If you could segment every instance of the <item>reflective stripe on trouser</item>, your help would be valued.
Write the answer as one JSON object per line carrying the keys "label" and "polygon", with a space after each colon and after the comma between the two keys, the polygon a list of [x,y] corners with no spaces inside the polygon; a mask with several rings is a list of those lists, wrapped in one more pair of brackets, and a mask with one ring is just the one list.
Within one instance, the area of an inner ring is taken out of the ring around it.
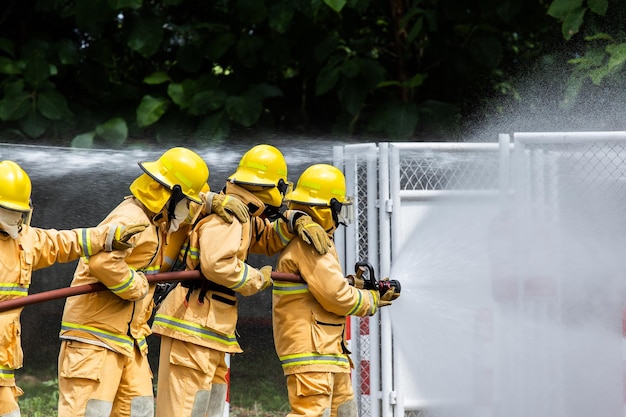
{"label": "reflective stripe on trouser", "polygon": [[208,417],[224,417],[227,403],[229,386],[229,365],[226,360],[226,356],[224,353],[216,369],[212,382],[211,394],[208,413]]}
{"label": "reflective stripe on trouser", "polygon": [[129,357],[99,346],[75,341],[64,340],[61,345],[58,364],[59,395],[58,416],[86,417],[117,417],[121,416],[140,417],[152,417],[154,413],[154,402],[151,372],[147,356],[142,355],[137,347],[133,358]]}
{"label": "reflective stripe on trouser", "polygon": [[0,417],[20,417],[20,410],[18,405],[17,398],[23,394],[23,391],[18,387],[14,385],[10,386],[0,386]]}
{"label": "reflective stripe on trouser", "polygon": [[353,390],[349,373],[311,372],[287,375],[287,385],[289,401],[291,409],[288,417],[302,416],[347,417],[356,417],[356,407]]}
{"label": "reflective stripe on trouser", "polygon": [[212,382],[216,368],[224,356],[223,352],[174,339],[161,335],[158,379],[157,388],[156,417],[205,417],[208,412],[210,402]]}

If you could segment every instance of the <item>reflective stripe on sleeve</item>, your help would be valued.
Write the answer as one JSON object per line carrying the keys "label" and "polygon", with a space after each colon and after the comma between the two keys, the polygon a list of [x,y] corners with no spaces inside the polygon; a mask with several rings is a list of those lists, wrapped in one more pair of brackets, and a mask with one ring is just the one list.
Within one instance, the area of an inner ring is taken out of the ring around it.
{"label": "reflective stripe on sleeve", "polygon": [[0,283],[0,295],[9,296],[16,297],[14,296],[20,297],[28,295],[28,291],[29,287],[27,286],[22,286],[16,283]]}
{"label": "reflective stripe on sleeve", "polygon": [[14,379],[15,375],[15,370],[11,368],[4,366],[0,366],[0,379]]}
{"label": "reflective stripe on sleeve", "polygon": [[282,244],[285,246],[293,239],[285,234],[281,225],[284,225],[285,229],[287,226],[286,222],[282,221],[275,221],[273,227],[280,239]]}
{"label": "reflective stripe on sleeve", "polygon": [[249,275],[249,266],[245,263],[238,259],[238,263],[241,263],[243,266],[239,275],[239,280],[237,281],[239,282],[234,285],[229,287],[230,289],[235,290],[241,287],[248,281]]}
{"label": "reflective stripe on sleeve", "polygon": [[300,294],[309,292],[307,283],[294,283],[278,281],[274,281],[272,292],[275,294],[287,295]]}

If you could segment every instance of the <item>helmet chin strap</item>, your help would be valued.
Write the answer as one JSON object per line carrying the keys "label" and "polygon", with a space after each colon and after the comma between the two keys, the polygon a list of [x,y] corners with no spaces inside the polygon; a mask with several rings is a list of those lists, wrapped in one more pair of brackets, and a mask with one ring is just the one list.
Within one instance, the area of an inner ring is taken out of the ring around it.
{"label": "helmet chin strap", "polygon": [[266,205],[266,206],[263,212],[263,216],[271,221],[273,221],[277,220],[281,218],[285,221],[287,222],[288,221],[281,211],[281,207],[277,207]]}

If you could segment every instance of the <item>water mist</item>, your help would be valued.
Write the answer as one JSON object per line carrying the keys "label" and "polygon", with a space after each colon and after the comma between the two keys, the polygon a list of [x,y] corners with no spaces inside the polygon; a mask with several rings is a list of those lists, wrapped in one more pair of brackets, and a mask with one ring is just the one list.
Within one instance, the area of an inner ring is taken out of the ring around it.
{"label": "water mist", "polygon": [[624,403],[622,328],[624,281],[624,244],[621,215],[621,195],[608,192],[599,198],[578,182],[576,175],[570,175],[558,185],[562,195],[577,195],[576,204],[568,202],[551,209],[513,199],[485,204],[462,200],[435,205],[415,228],[393,260],[390,276],[402,281],[402,296],[389,308],[402,387],[406,398],[419,398],[419,404],[405,404],[406,409],[426,410],[428,416],[569,417],[578,416],[621,417]]}

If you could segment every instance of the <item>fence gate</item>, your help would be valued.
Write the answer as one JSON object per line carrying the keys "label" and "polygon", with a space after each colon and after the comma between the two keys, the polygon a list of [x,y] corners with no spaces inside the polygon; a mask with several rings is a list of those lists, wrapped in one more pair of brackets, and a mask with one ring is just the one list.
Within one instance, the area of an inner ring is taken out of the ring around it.
{"label": "fence gate", "polygon": [[[461,392],[468,394],[457,408],[444,408],[447,416],[521,416],[561,417],[577,415],[623,416],[624,392],[622,332],[622,301],[623,285],[616,278],[624,262],[615,260],[614,253],[626,253],[626,216],[622,215],[626,194],[626,132],[581,132],[573,133],[520,133],[499,135],[497,143],[387,143],[350,145],[334,148],[334,164],[345,171],[349,194],[355,196],[356,222],[335,235],[345,274],[353,272],[355,262],[368,259],[379,277],[389,276],[404,248],[415,244],[415,230],[423,229],[433,213],[461,213],[471,201],[473,211],[489,212],[490,224],[498,224],[502,212],[507,216],[504,246],[511,245],[505,265],[509,270],[486,282],[485,291],[462,324],[471,336],[466,349],[473,353],[471,367],[454,375]],[[441,398],[431,398],[415,385],[415,375],[406,375],[423,354],[419,350],[408,356],[399,335],[393,333],[398,321],[393,306],[372,318],[350,318],[350,348],[354,365],[353,382],[361,417],[420,416],[438,408]],[[597,319],[619,330],[619,344],[609,335],[603,343],[585,343],[590,338],[570,326],[588,326],[582,316],[592,308],[596,313],[601,308],[581,301],[581,295],[596,287],[587,285],[585,273],[597,274],[597,280],[611,283],[596,291],[597,303],[604,303],[607,315]],[[584,399],[590,397],[589,386],[582,378],[593,379],[594,366],[579,367],[580,376],[576,374],[574,363],[595,362],[603,376],[598,381],[603,388],[591,389],[603,405],[590,410]],[[498,253],[503,247],[497,239],[491,239],[481,251]],[[493,274],[492,253],[484,256],[484,275]],[[571,245],[563,237],[562,230],[567,230],[567,240],[589,242],[589,246]],[[529,231],[539,231],[540,241],[528,240]],[[402,276],[403,289],[411,286],[413,277]],[[536,382],[547,379],[554,388]],[[419,322],[415,322],[415,333],[420,333]],[[520,266],[516,273],[509,273],[513,266]],[[572,347],[572,335],[579,341]],[[597,262],[582,262],[587,257]],[[441,240],[451,235],[443,232]]]}

